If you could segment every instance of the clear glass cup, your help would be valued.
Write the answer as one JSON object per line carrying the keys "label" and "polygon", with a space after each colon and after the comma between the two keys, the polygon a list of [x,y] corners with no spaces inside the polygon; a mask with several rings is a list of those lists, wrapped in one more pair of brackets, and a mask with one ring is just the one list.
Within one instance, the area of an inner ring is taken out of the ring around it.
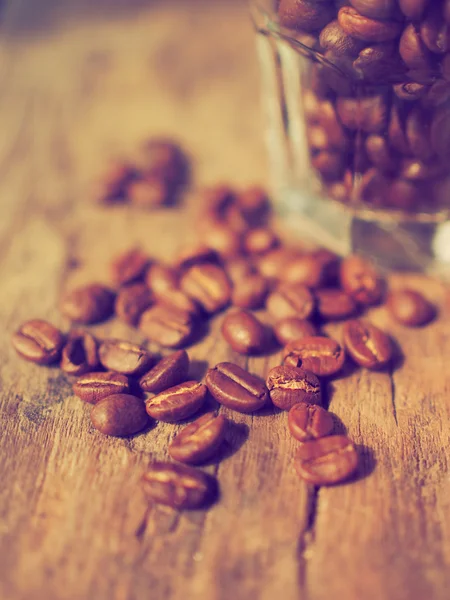
{"label": "clear glass cup", "polygon": [[369,255],[390,269],[409,269],[443,275],[450,275],[450,25],[450,0],[352,0],[348,3],[338,0],[250,0],[253,20],[258,34],[258,49],[262,70],[263,96],[267,122],[266,138],[270,156],[276,209],[301,235],[305,234],[340,254],[354,251]]}

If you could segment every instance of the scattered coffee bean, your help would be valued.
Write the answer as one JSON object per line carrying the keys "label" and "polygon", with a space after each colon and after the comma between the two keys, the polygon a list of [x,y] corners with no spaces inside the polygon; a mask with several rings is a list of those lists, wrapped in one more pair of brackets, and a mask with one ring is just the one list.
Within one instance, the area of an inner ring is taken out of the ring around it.
{"label": "scattered coffee bean", "polygon": [[382,331],[372,324],[357,319],[346,322],[343,329],[343,336],[345,348],[358,365],[371,369],[377,369],[386,365],[391,359],[393,351],[392,344],[389,337]]}
{"label": "scattered coffee bean", "polygon": [[188,159],[182,149],[177,142],[170,139],[160,138],[151,138],[144,143],[141,149],[139,163],[140,167],[147,175],[151,175],[167,182],[173,185],[182,185],[186,183],[189,175],[189,170]]}
{"label": "scattered coffee bean", "polygon": [[333,19],[335,13],[333,5],[325,1],[317,2],[313,0],[280,0],[278,4],[278,12],[280,24],[285,27],[301,30],[307,32],[319,30]]}
{"label": "scattered coffee bean", "polygon": [[186,294],[179,289],[172,288],[160,291],[154,294],[157,301],[169,308],[171,308],[175,311],[180,311],[191,314],[194,319],[202,314],[202,310],[197,302],[192,299]]}
{"label": "scattered coffee bean", "polygon": [[384,281],[370,262],[360,256],[352,255],[345,258],[342,263],[340,276],[343,289],[360,304],[369,306],[379,303],[383,298],[385,287]]}
{"label": "scattered coffee bean", "polygon": [[312,254],[307,254],[297,257],[287,262],[280,271],[280,276],[281,280],[287,282],[295,284],[302,284],[311,289],[317,288],[325,284],[327,276],[327,267],[326,263],[316,256]]}
{"label": "scattered coffee bean", "polygon": [[242,310],[235,310],[226,315],[223,321],[221,330],[224,338],[237,353],[244,354],[258,354],[264,351],[268,348],[270,341],[267,329],[252,313]]}
{"label": "scattered coffee bean", "polygon": [[208,245],[202,243],[187,246],[182,248],[179,252],[175,262],[177,268],[184,271],[195,265],[200,265],[208,263],[216,263],[220,260],[217,251]]}
{"label": "scattered coffee bean", "polygon": [[277,289],[268,296],[266,303],[266,307],[269,312],[274,318],[279,319],[290,317],[296,317],[302,319],[307,319],[313,313],[315,306],[314,298],[308,288],[301,284],[289,284],[285,283],[279,285]]}
{"label": "scattered coffee bean", "polygon": [[280,344],[285,345],[292,341],[300,339],[307,336],[317,336],[317,329],[312,323],[306,320],[295,318],[297,317],[288,317],[276,322],[274,326],[274,332],[276,337]]}
{"label": "scattered coffee bean", "polygon": [[169,422],[176,422],[186,419],[196,413],[203,405],[205,401],[207,390],[206,386],[195,381],[187,381],[159,393],[146,401],[146,409],[148,414],[152,417],[160,421]]}
{"label": "scattered coffee bean", "polygon": [[146,279],[146,283],[148,287],[155,296],[162,292],[166,292],[169,290],[176,289],[178,285],[178,275],[175,269],[159,263],[152,263],[147,270]]}
{"label": "scattered coffee bean", "polygon": [[233,305],[241,308],[252,309],[257,309],[262,307],[269,292],[270,287],[267,279],[258,274],[249,274],[247,277],[243,278],[234,284],[232,294],[231,301]]}
{"label": "scattered coffee bean", "polygon": [[345,353],[343,348],[334,340],[330,338],[318,336],[312,336],[288,343],[284,351],[284,364],[291,366],[297,366],[300,359],[302,367],[318,376],[330,376],[335,374],[340,371],[344,364],[345,360]]}
{"label": "scattered coffee bean", "polygon": [[144,277],[149,264],[149,258],[140,248],[133,248],[118,256],[112,263],[112,275],[115,285],[120,286],[142,280]]}
{"label": "scattered coffee bean", "polygon": [[194,329],[194,322],[190,313],[173,307],[162,304],[157,304],[144,312],[141,317],[139,326],[144,335],[163,346],[173,348],[187,345],[192,337]]}
{"label": "scattered coffee bean", "polygon": [[143,312],[148,309],[152,302],[152,298],[151,293],[146,284],[142,283],[135,283],[121,288],[117,295],[115,303],[115,313],[119,319],[132,326],[136,327]]}
{"label": "scattered coffee bean", "polygon": [[112,291],[103,285],[94,283],[74,289],[63,296],[60,303],[60,309],[63,315],[70,319],[73,322],[83,324],[92,324],[100,322],[107,319],[112,315],[114,306],[114,295]]}
{"label": "scattered coffee bean", "polygon": [[402,23],[397,21],[391,21],[379,20],[367,17],[360,14],[353,8],[345,6],[339,10],[338,19],[340,25],[344,32],[353,37],[367,42],[382,42],[392,40],[398,37],[402,28]]}
{"label": "scattered coffee bean", "polygon": [[99,358],[101,363],[106,369],[127,375],[139,375],[149,368],[154,360],[154,357],[144,348],[132,343],[120,340],[111,339],[101,342],[99,349]]}
{"label": "scattered coffee bean", "polygon": [[65,346],[62,351],[61,361],[60,366],[63,371],[70,375],[81,375],[85,373],[94,371],[98,364],[98,347],[97,342],[93,336],[87,332],[83,331],[74,330],[69,335]]}
{"label": "scattered coffee bean", "polygon": [[217,485],[214,479],[205,473],[190,466],[160,462],[154,462],[149,466],[142,479],[143,491],[149,499],[157,503],[170,506],[179,510],[200,508],[211,502],[215,498]]}
{"label": "scattered coffee bean", "polygon": [[73,393],[82,400],[91,404],[95,404],[102,399],[115,394],[127,393],[129,389],[129,385],[128,378],[124,375],[112,372],[93,372],[81,376],[73,385]]}
{"label": "scattered coffee bean", "polygon": [[312,404],[320,404],[321,400],[321,392],[320,383],[316,375],[303,369],[290,366],[279,366],[270,370],[266,383],[272,401],[274,405],[283,410],[288,410],[294,405],[300,402],[304,402]]}
{"label": "scattered coffee bean", "polygon": [[155,209],[173,204],[176,199],[175,191],[170,183],[157,176],[151,174],[142,176],[129,184],[127,191],[127,196],[131,204],[135,207],[142,209]]}
{"label": "scattered coffee bean", "polygon": [[263,381],[259,378],[246,371],[237,365],[227,362],[223,362],[208,370],[205,380],[206,385],[209,391],[216,401],[233,410],[244,413],[251,413],[256,411],[263,407],[268,401],[268,391]]}
{"label": "scattered coffee bean", "polygon": [[293,405],[288,414],[288,425],[291,435],[299,441],[304,442],[311,439],[321,438],[331,434],[334,428],[334,421],[332,415],[321,407],[314,404],[310,404],[303,402]]}
{"label": "scattered coffee bean", "polygon": [[297,251],[291,248],[281,247],[270,251],[262,256],[258,256],[256,260],[257,268],[262,275],[270,280],[278,280],[283,269],[289,262],[297,258],[299,254]]}
{"label": "scattered coffee bean", "polygon": [[392,316],[400,323],[406,326],[413,327],[423,326],[431,321],[435,315],[435,308],[425,297],[418,292],[407,289],[394,291],[389,294],[387,306]]}
{"label": "scattered coffee bean", "polygon": [[173,440],[169,446],[169,454],[171,458],[180,462],[191,464],[198,464],[205,461],[215,454],[222,442],[225,436],[227,421],[223,415],[216,416],[212,413],[207,413],[185,427]]}
{"label": "scattered coffee bean", "polygon": [[337,289],[324,289],[316,291],[316,298],[317,312],[322,319],[330,321],[335,321],[348,318],[354,315],[357,310],[357,307],[355,302],[349,295],[342,291]]}
{"label": "scattered coffee bean", "polygon": [[207,221],[205,220],[202,225],[202,237],[204,242],[207,246],[215,251],[216,257],[219,256],[223,259],[230,258],[237,256],[241,253],[242,245],[241,235],[235,231],[227,224],[217,220],[217,219],[212,218]]}
{"label": "scattered coffee bean", "polygon": [[308,441],[302,443],[297,452],[295,457],[294,464],[297,474],[303,479],[309,483],[316,485],[333,485],[347,480],[356,470],[358,466],[358,456],[355,448],[353,444],[346,436],[340,435],[334,435]]}
{"label": "scattered coffee bean", "polygon": [[260,228],[251,229],[246,235],[244,241],[244,248],[248,254],[264,254],[278,245],[279,240],[275,233],[271,229],[262,227]]}
{"label": "scattered coffee bean", "polygon": [[12,336],[12,344],[18,354],[26,360],[43,365],[48,365],[54,363],[59,359],[64,341],[64,336],[58,329],[51,324],[43,320],[37,319],[24,322]]}
{"label": "scattered coffee bean", "polygon": [[104,204],[111,204],[123,201],[125,198],[127,187],[132,182],[136,175],[136,169],[130,164],[121,160],[116,160],[109,165],[107,170],[94,185],[93,196],[95,201]]}
{"label": "scattered coffee bean", "polygon": [[157,394],[187,380],[189,369],[189,356],[185,350],[179,350],[161,359],[148,373],[146,373],[140,380],[140,386],[143,391]]}
{"label": "scattered coffee bean", "polygon": [[211,314],[215,313],[226,307],[231,298],[231,284],[225,272],[221,267],[211,264],[193,265],[182,277],[181,282],[181,288],[186,294],[199,303],[206,313]]}
{"label": "scattered coffee bean", "polygon": [[93,425],[97,430],[106,435],[120,437],[132,435],[142,430],[149,424],[150,420],[146,412],[144,402],[138,398],[129,394],[117,393],[100,400],[94,405],[91,411],[91,420]]}

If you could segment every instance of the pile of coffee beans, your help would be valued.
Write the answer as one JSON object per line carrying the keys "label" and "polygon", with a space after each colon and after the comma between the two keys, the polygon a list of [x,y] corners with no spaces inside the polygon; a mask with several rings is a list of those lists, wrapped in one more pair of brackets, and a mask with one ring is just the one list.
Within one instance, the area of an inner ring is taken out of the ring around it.
{"label": "pile of coffee beans", "polygon": [[[208,396],[232,411],[255,414],[271,406],[288,412],[287,424],[293,437],[301,443],[294,460],[295,470],[304,480],[316,485],[336,484],[350,478],[358,468],[358,456],[354,444],[345,436],[333,435],[334,419],[323,406],[324,386],[343,369],[348,359],[367,369],[381,369],[392,363],[393,345],[389,336],[360,315],[367,308],[384,302],[395,321],[407,326],[421,326],[433,319],[436,310],[417,290],[388,291],[385,280],[371,263],[359,256],[338,257],[327,250],[285,245],[271,228],[268,198],[262,189],[253,188],[238,192],[224,185],[202,191],[198,244],[181,250],[168,265],[155,259],[141,249],[133,248],[112,260],[110,287],[96,282],[62,293],[60,311],[73,325],[67,336],[46,321],[35,319],[22,324],[12,337],[13,346],[21,357],[41,365],[57,364],[73,381],[73,393],[91,406],[91,423],[99,432],[111,436],[128,436],[147,429],[155,420],[175,424],[195,417],[171,442],[167,452],[176,463],[153,463],[143,477],[144,490],[152,500],[179,508],[196,508],[215,499],[218,491],[214,479],[193,467],[216,456],[231,424],[223,415],[206,410]],[[220,329],[224,339],[238,355],[261,355],[282,348],[282,364],[270,370],[265,381],[230,361],[209,367],[203,382],[192,380],[186,348],[204,335],[204,322],[225,310]],[[148,340],[170,350],[159,357],[142,345],[116,339],[99,339],[80,327],[100,322],[115,316],[131,327],[137,327]],[[320,327],[331,321],[343,321],[342,343],[324,334]]]}
{"label": "pile of coffee beans", "polygon": [[[281,27],[281,35],[298,51],[306,54],[309,67],[302,76],[302,90],[303,98],[299,98],[297,120],[302,111],[305,119],[312,166],[329,195],[342,202],[378,209],[433,213],[450,207],[450,182],[448,163],[450,152],[450,1],[444,0],[278,0],[266,3],[273,6],[273,18]],[[255,4],[262,4],[264,0],[255,0]],[[285,77],[294,77],[290,71]],[[303,44],[296,44],[294,38]]]}

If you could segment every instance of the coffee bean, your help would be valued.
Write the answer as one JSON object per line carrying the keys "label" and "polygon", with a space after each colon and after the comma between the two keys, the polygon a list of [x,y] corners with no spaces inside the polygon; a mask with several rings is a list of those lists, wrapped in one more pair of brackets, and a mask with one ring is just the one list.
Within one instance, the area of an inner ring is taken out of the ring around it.
{"label": "coffee bean", "polygon": [[381,42],[393,40],[399,36],[402,28],[402,23],[395,21],[388,21],[378,20],[364,16],[359,13],[353,8],[345,6],[339,10],[338,19],[340,25],[345,33],[357,39],[361,39],[365,42]]}
{"label": "coffee bean", "polygon": [[59,359],[62,347],[64,343],[64,337],[61,331],[46,321],[37,319],[24,322],[12,336],[11,340],[14,348],[19,355],[26,360],[42,365],[46,365],[54,363]]}
{"label": "coffee bean", "polygon": [[334,8],[331,3],[321,1],[316,3],[312,0],[280,0],[278,7],[278,13],[280,24],[285,27],[301,30],[307,32],[319,30],[332,20],[334,15]]}
{"label": "coffee bean", "polygon": [[149,466],[142,479],[143,490],[147,497],[157,503],[170,506],[179,510],[188,509],[197,509],[212,501],[216,494],[217,485],[214,479],[205,473],[190,466],[160,462],[154,462]]}
{"label": "coffee bean", "polygon": [[403,178],[414,181],[425,181],[431,179],[437,179],[444,176],[444,165],[438,163],[428,164],[415,159],[403,159],[400,174]]}
{"label": "coffee bean", "polygon": [[195,244],[183,247],[178,253],[175,263],[177,269],[184,271],[195,265],[201,265],[207,263],[215,263],[219,262],[219,257],[217,251],[205,243]]}
{"label": "coffee bean", "polygon": [[175,269],[159,263],[152,263],[149,267],[146,276],[146,284],[156,297],[160,293],[177,288],[178,284],[178,275]]}
{"label": "coffee bean", "polygon": [[280,344],[285,345],[292,341],[300,339],[307,336],[317,336],[317,329],[311,322],[293,317],[288,317],[276,322],[274,326],[274,332],[276,337]]}
{"label": "coffee bean", "polygon": [[63,371],[70,375],[81,375],[85,373],[94,371],[98,364],[98,353],[97,342],[93,336],[87,332],[75,330],[69,333],[67,342],[62,351],[61,361],[60,366]]}
{"label": "coffee bean", "polygon": [[356,319],[348,321],[344,326],[343,333],[344,344],[347,351],[358,365],[371,369],[377,369],[385,366],[391,359],[393,351],[392,344],[388,336],[374,325]]}
{"label": "coffee bean", "polygon": [[348,129],[352,130],[363,131],[367,133],[380,133],[385,130],[389,112],[386,97],[380,93],[379,95],[357,98],[339,97],[336,101],[336,110],[342,122]]}
{"label": "coffee bean", "polygon": [[148,369],[154,360],[153,356],[144,348],[135,344],[125,341],[113,339],[109,339],[102,342],[99,348],[99,358],[101,363],[106,369],[127,375],[138,375]]}
{"label": "coffee bean", "polygon": [[318,376],[330,376],[336,374],[342,367],[345,361],[345,353],[342,347],[334,339],[317,336],[311,336],[287,344],[284,351],[284,361],[286,365],[297,366],[299,360],[301,360],[302,367],[307,370],[312,372]]}
{"label": "coffee bean", "polygon": [[433,155],[433,150],[430,139],[430,132],[431,114],[426,110],[416,106],[415,105],[409,114],[406,123],[406,133],[409,145],[414,156],[425,161],[430,160]]}
{"label": "coffee bean", "polygon": [[355,314],[357,307],[355,302],[351,296],[340,290],[336,289],[324,289],[316,291],[317,312],[321,318],[325,320],[334,321],[347,318]]}
{"label": "coffee bean", "polygon": [[398,98],[405,101],[412,102],[421,98],[425,96],[430,88],[428,85],[418,83],[414,82],[403,82],[393,86],[393,89]]}
{"label": "coffee bean", "polygon": [[60,309],[63,315],[70,319],[73,322],[83,324],[92,324],[100,322],[108,318],[112,315],[114,306],[114,295],[112,291],[100,284],[93,284],[83,286],[66,293],[62,298],[60,304]]}
{"label": "coffee bean", "polygon": [[144,278],[149,262],[149,258],[140,248],[134,248],[127,251],[113,260],[111,267],[113,280],[116,286],[120,286],[141,280]]}
{"label": "coffee bean", "polygon": [[169,422],[176,422],[186,419],[196,413],[203,405],[205,401],[207,390],[206,386],[196,381],[187,381],[165,390],[159,393],[146,401],[146,409],[148,414],[152,417],[160,421]]}
{"label": "coffee bean", "polygon": [[299,441],[304,442],[311,439],[321,438],[331,434],[334,428],[334,422],[331,413],[316,405],[302,402],[294,405],[289,411],[288,416],[288,425],[291,435]]}
{"label": "coffee bean", "polygon": [[194,322],[190,313],[162,304],[157,304],[144,312],[141,317],[139,326],[144,335],[149,339],[158,343],[163,346],[175,348],[187,345],[192,338],[194,330]]}
{"label": "coffee bean", "polygon": [[450,34],[447,23],[442,19],[442,7],[432,3],[429,8],[420,26],[420,31],[421,39],[430,51],[439,54],[444,54],[450,50]]}
{"label": "coffee bean", "polygon": [[116,393],[100,400],[94,405],[91,411],[91,420],[93,425],[97,430],[106,435],[119,437],[130,436],[144,429],[149,424],[150,420],[146,412],[144,402],[136,397],[128,394]]}
{"label": "coffee bean", "polygon": [[306,319],[313,313],[315,306],[314,298],[308,288],[301,284],[293,284],[285,283],[279,285],[277,289],[268,296],[266,303],[266,307],[269,312],[274,318],[279,319],[289,317],[296,317],[302,319]]}
{"label": "coffee bean", "polygon": [[229,303],[231,296],[231,284],[225,272],[221,267],[212,264],[194,265],[182,276],[181,283],[181,289],[194,300],[199,303],[206,313],[213,314],[223,309]]}
{"label": "coffee bean", "polygon": [[119,319],[132,326],[137,326],[137,325],[142,314],[152,303],[152,298],[151,293],[146,284],[142,283],[134,283],[121,288],[118,293],[115,303],[115,313]]}
{"label": "coffee bean", "polygon": [[360,77],[376,84],[381,80],[388,79],[392,81],[406,75],[407,70],[399,55],[397,43],[388,42],[378,43],[363,49],[353,63],[353,67]]}
{"label": "coffee bean", "polygon": [[386,199],[387,205],[404,211],[414,211],[423,196],[415,183],[413,183],[399,179],[391,183],[391,184],[387,191],[387,195]]}
{"label": "coffee bean", "polygon": [[411,156],[411,150],[406,135],[405,117],[403,113],[405,111],[400,111],[399,107],[394,104],[391,109],[390,121],[388,127],[389,140],[392,145],[397,151],[406,156]]}
{"label": "coffee bean", "polygon": [[158,176],[152,174],[141,176],[129,184],[127,191],[127,196],[131,204],[135,207],[142,209],[154,209],[173,204],[176,199],[175,191],[171,184]]}
{"label": "coffee bean", "polygon": [[210,219],[202,223],[202,240],[208,247],[212,249],[222,258],[231,258],[240,254],[242,249],[242,242],[240,233],[238,233],[227,223],[222,222],[216,219]]}
{"label": "coffee bean", "polygon": [[124,375],[113,372],[92,372],[82,376],[73,384],[73,393],[82,400],[91,404],[95,404],[99,401],[111,395],[117,394],[128,393],[129,387],[128,378]]}
{"label": "coffee bean", "polygon": [[350,0],[350,4],[362,15],[375,19],[384,20],[388,20],[392,17],[397,16],[398,9],[396,0]]}
{"label": "coffee bean", "polygon": [[237,365],[227,362],[223,362],[208,370],[205,380],[206,385],[209,391],[216,401],[233,410],[244,413],[251,413],[256,411],[263,407],[268,401],[268,391],[263,381],[259,378],[246,371]]}
{"label": "coffee bean", "polygon": [[270,342],[268,332],[265,327],[252,313],[242,310],[236,310],[227,314],[223,321],[221,330],[222,334],[225,339],[235,351],[241,354],[258,354],[266,350]]}
{"label": "coffee bean", "polygon": [[244,217],[249,227],[259,227],[265,225],[268,219],[270,212],[270,202],[266,191],[262,188],[258,186],[251,186],[239,192],[236,199],[240,212]]}
{"label": "coffee bean", "polygon": [[233,286],[233,288],[231,300],[233,305],[241,308],[252,309],[256,309],[261,308],[264,304],[270,288],[268,280],[259,274],[254,274],[242,279]]}
{"label": "coffee bean", "polygon": [[435,317],[435,308],[425,297],[418,292],[407,289],[390,292],[387,305],[392,316],[400,323],[406,326],[415,327],[424,325],[430,322]]}
{"label": "coffee bean", "polygon": [[173,289],[168,289],[155,293],[155,298],[159,304],[162,304],[169,308],[187,313],[191,314],[194,319],[202,314],[202,310],[198,303],[192,299],[186,294],[179,289],[171,288]]}
{"label": "coffee bean", "polygon": [[432,0],[399,0],[399,4],[402,11],[405,16],[412,20],[419,20],[422,16],[427,6]]}
{"label": "coffee bean", "polygon": [[279,241],[278,237],[271,229],[261,227],[259,228],[251,229],[246,235],[244,239],[244,249],[249,254],[263,254],[274,248],[278,245]]}
{"label": "coffee bean", "polygon": [[390,146],[386,138],[380,135],[373,134],[368,136],[365,143],[365,149],[369,158],[376,168],[386,173],[397,172],[399,165],[399,157]]}
{"label": "coffee bean", "polygon": [[335,435],[312,440],[302,443],[297,452],[295,457],[294,464],[297,474],[303,479],[309,483],[316,485],[333,485],[347,480],[356,470],[358,466],[358,456],[355,448],[353,444],[346,436],[340,435]]}
{"label": "coffee bean", "polygon": [[294,405],[300,402],[305,402],[313,404],[320,404],[321,400],[321,392],[320,383],[316,375],[301,368],[289,366],[279,366],[270,370],[267,379],[266,384],[269,391],[270,397],[274,405],[283,410],[288,410]]}
{"label": "coffee bean", "polygon": [[187,380],[189,369],[189,356],[185,350],[179,350],[165,357],[161,360],[147,373],[140,379],[140,386],[143,391],[156,394],[174,386]]}
{"label": "coffee bean", "polygon": [[294,249],[285,247],[281,247],[270,251],[257,259],[257,267],[260,273],[266,278],[276,280],[280,278],[280,273],[285,266],[289,261],[293,260],[299,256],[299,253]]}
{"label": "coffee bean", "polygon": [[[245,282],[248,278],[253,276],[258,275],[257,271],[253,265],[249,262],[248,258],[238,258],[236,257],[226,262],[225,267],[226,272],[229,278],[233,285],[233,288],[237,286],[242,282]],[[260,278],[265,280],[261,275]]]}
{"label": "coffee bean", "polygon": [[311,163],[314,169],[318,171],[324,180],[329,181],[339,180],[342,175],[346,165],[346,157],[341,152],[335,151],[321,151],[311,158]]}
{"label": "coffee bean", "polygon": [[399,46],[399,52],[401,57],[409,69],[416,69],[426,71],[432,71],[434,67],[434,60],[432,54],[425,45],[418,29],[414,23],[409,23],[405,28],[400,39]]}
{"label": "coffee bean", "polygon": [[333,20],[324,27],[321,32],[319,37],[320,45],[323,49],[332,51],[335,56],[345,56],[356,57],[363,48],[365,43],[345,33],[337,20]]}
{"label": "coffee bean", "polygon": [[192,464],[198,464],[205,461],[215,454],[222,442],[225,436],[227,421],[223,415],[216,416],[211,413],[207,413],[185,427],[173,440],[169,446],[168,451],[172,459],[185,463]]}
{"label": "coffee bean", "polygon": [[108,167],[106,171],[99,180],[94,183],[92,194],[95,201],[104,204],[110,204],[123,201],[125,196],[128,185],[132,182],[136,175],[136,170],[133,166],[126,162],[121,160],[114,160]]}
{"label": "coffee bean", "polygon": [[354,300],[360,304],[369,306],[377,304],[382,300],[385,289],[385,283],[376,269],[368,260],[356,255],[350,255],[344,259],[341,265],[340,280],[343,288]]}

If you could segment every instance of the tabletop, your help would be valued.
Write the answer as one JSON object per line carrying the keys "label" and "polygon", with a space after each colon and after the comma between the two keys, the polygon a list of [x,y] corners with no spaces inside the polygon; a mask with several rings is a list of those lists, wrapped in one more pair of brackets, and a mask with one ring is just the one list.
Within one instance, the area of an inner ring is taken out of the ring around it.
{"label": "tabletop", "polygon": [[[88,407],[73,396],[70,382],[57,370],[19,361],[8,338],[21,321],[38,316],[68,329],[56,306],[62,289],[93,279],[108,282],[108,261],[123,250],[139,245],[158,258],[171,260],[181,243],[196,240],[195,193],[180,208],[143,213],[123,205],[108,210],[91,203],[88,185],[112,155],[130,155],[145,137],[163,134],[176,138],[190,152],[197,186],[227,181],[237,186],[268,183],[254,37],[245,2],[171,1],[162,2],[14,0],[2,3],[0,15],[0,130],[0,317],[4,339],[0,349],[0,476],[0,597],[9,600],[196,598],[208,600],[297,599],[398,600],[447,599],[450,586],[450,479],[449,474],[450,374],[445,363],[450,352],[450,309],[442,283],[417,277],[393,276],[392,286],[409,285],[421,290],[440,307],[437,320],[429,327],[411,331],[390,321],[383,306],[371,311],[371,319],[389,331],[403,349],[404,357],[388,372],[353,371],[327,385],[329,405],[357,445],[361,462],[358,477],[351,484],[318,489],[299,481],[291,466],[296,444],[287,431],[285,412],[248,416],[223,410],[235,423],[220,459],[205,468],[219,479],[221,498],[210,510],[183,512],[146,503],[138,481],[150,459],[167,459],[167,444],[178,428],[166,423],[128,439],[103,438],[90,424]],[[190,350],[195,375],[201,378],[207,365],[230,359],[263,376],[281,357],[243,358],[231,350],[219,335],[220,318],[212,323],[210,334]],[[112,322],[92,328],[96,333],[142,341],[140,334],[119,323]]]}

